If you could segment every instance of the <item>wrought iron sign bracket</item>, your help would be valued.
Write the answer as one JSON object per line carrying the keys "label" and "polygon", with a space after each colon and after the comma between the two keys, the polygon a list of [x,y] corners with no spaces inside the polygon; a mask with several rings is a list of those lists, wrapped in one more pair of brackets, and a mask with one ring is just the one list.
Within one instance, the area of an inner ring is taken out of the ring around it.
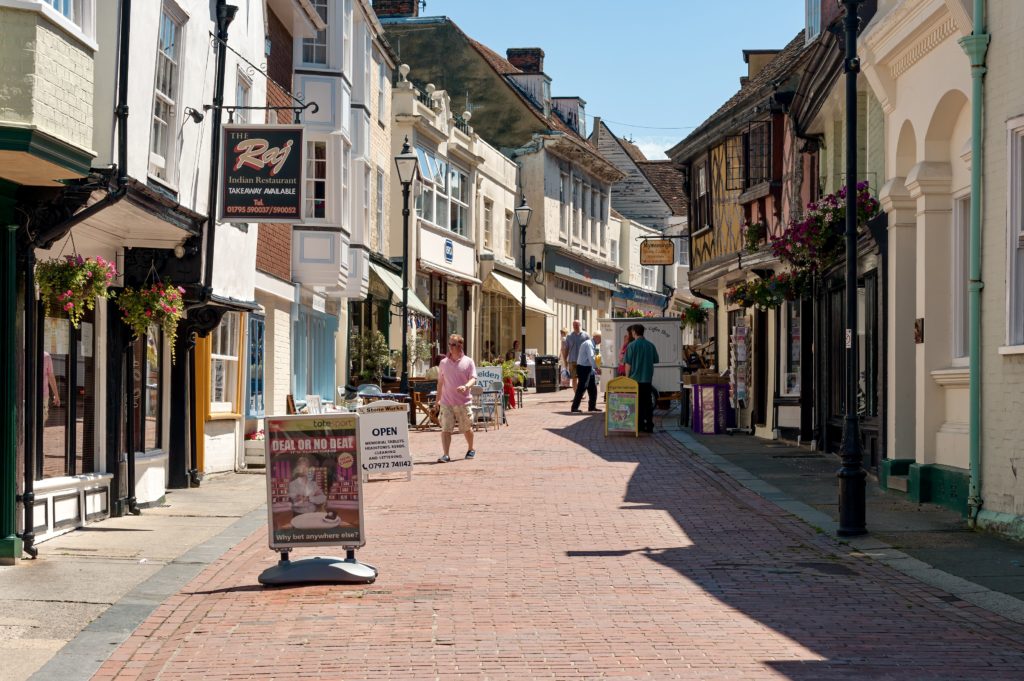
{"label": "wrought iron sign bracket", "polygon": [[203,105],[204,112],[217,108],[228,113],[228,124],[234,123],[234,111],[241,111],[255,110],[266,111],[271,111],[290,110],[294,112],[296,122],[299,122],[300,116],[305,110],[309,109],[312,114],[318,113],[319,107],[315,101],[289,106],[247,106],[225,105],[218,107],[211,105]]}

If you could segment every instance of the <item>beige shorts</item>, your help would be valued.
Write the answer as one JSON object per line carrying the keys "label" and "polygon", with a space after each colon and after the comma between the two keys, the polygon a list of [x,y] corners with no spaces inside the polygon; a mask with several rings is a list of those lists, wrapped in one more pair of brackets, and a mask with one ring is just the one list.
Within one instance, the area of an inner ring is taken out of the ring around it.
{"label": "beige shorts", "polygon": [[439,418],[442,432],[449,433],[456,432],[456,426],[459,433],[468,433],[472,428],[472,422],[469,405],[463,405],[455,406],[447,405],[441,405]]}
{"label": "beige shorts", "polygon": [[570,378],[577,378],[577,362],[568,362],[568,371]]}

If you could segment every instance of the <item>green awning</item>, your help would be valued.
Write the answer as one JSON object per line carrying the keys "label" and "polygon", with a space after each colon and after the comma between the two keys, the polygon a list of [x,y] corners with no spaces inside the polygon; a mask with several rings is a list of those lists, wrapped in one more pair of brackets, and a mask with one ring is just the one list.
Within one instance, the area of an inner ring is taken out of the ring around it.
{"label": "green awning", "polygon": [[[387,288],[391,291],[396,303],[400,306],[403,295],[402,279],[396,274],[372,262],[370,264],[371,272],[377,276]],[[434,318],[430,310],[411,289],[408,292],[408,304],[410,312],[419,315]]]}

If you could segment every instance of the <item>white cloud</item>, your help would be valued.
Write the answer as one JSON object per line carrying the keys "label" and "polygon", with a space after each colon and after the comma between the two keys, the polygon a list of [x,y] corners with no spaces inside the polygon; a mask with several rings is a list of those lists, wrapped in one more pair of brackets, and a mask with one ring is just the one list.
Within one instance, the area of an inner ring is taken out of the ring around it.
{"label": "white cloud", "polygon": [[672,147],[680,141],[681,137],[651,136],[645,136],[643,137],[637,137],[632,140],[635,145],[640,149],[649,160],[664,160],[668,158],[663,151]]}

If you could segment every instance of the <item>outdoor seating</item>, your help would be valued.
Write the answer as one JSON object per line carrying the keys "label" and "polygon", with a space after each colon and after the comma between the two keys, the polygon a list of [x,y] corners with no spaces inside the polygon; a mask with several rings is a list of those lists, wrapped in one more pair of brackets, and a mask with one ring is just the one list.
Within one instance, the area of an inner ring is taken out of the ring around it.
{"label": "outdoor seating", "polygon": [[470,388],[472,400],[471,409],[474,429],[482,423],[486,432],[490,426],[499,427],[500,392],[486,390],[481,386],[474,386]]}
{"label": "outdoor seating", "polygon": [[435,399],[431,399],[431,394],[417,391],[411,393],[412,403],[412,410],[413,418],[419,417],[419,421],[415,425],[416,430],[424,430],[429,429],[435,426],[440,428],[439,413],[439,408]]}

